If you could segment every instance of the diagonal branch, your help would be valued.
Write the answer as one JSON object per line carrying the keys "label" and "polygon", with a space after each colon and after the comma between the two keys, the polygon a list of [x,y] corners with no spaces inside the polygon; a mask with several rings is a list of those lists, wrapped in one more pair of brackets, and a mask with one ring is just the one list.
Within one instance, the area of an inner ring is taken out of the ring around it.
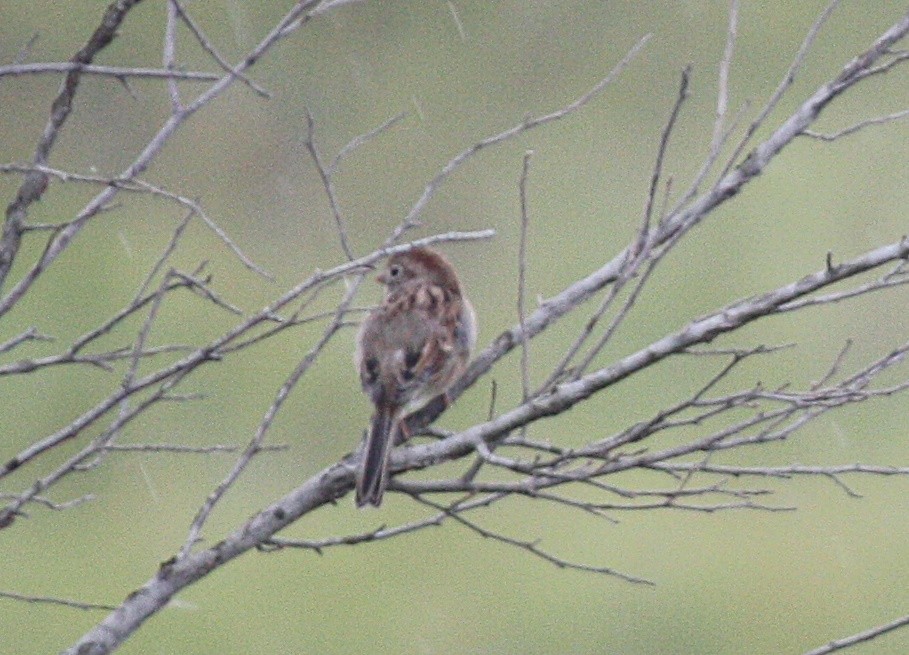
{"label": "diagonal branch", "polygon": [[856,634],[849,637],[834,640],[823,646],[805,653],[805,655],[826,655],[855,645],[873,640],[887,633],[897,629],[909,626],[909,614],[888,623]]}

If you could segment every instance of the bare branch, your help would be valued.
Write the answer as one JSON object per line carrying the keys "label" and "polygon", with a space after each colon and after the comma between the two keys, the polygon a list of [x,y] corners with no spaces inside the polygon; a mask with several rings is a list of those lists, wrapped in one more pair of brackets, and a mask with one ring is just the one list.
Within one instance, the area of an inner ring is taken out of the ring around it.
{"label": "bare branch", "polygon": [[366,133],[357,136],[350,140],[337,154],[332,162],[328,172],[333,175],[338,170],[341,163],[345,158],[359,148],[365,145],[388,131],[402,121],[407,115],[404,111],[392,117],[380,125]]}
{"label": "bare branch", "polygon": [[526,263],[527,255],[527,234],[529,222],[527,194],[527,183],[530,161],[533,154],[532,149],[525,152],[519,184],[521,223],[518,258],[518,285],[517,306],[519,323],[523,337],[521,345],[522,398],[525,403],[528,399],[530,390],[529,367],[529,346],[525,328]]}
{"label": "bare branch", "polygon": [[[268,280],[274,280],[273,276],[252,261],[218,224],[209,217],[200,204],[190,199],[137,179],[130,180],[72,173],[44,166],[27,166],[16,164],[0,165],[0,172],[14,173],[19,172],[23,173],[38,172],[58,179],[64,182],[80,182],[94,184],[134,193],[146,193],[172,201],[199,216],[208,227],[234,254],[246,267]],[[23,226],[23,230],[32,230],[40,228],[50,229],[55,232],[69,226],[69,223],[61,225],[41,226],[30,224]]]}
{"label": "bare branch", "polygon": [[174,353],[192,351],[190,346],[170,345],[157,347],[136,351],[132,348],[124,347],[97,354],[81,355],[71,352],[44,357],[20,360],[0,367],[0,376],[27,374],[43,368],[72,364],[93,366],[110,373],[113,369],[111,363],[135,357],[146,358],[168,353]]}
{"label": "bare branch", "polygon": [[40,334],[36,328],[33,326],[20,334],[0,344],[0,354],[8,352],[14,349],[24,343],[30,341],[53,341],[53,338],[46,335]]}
{"label": "bare branch", "polygon": [[373,530],[359,534],[336,537],[331,537],[319,540],[297,540],[278,537],[273,537],[265,541],[258,549],[264,552],[270,552],[286,548],[291,548],[312,550],[321,555],[324,550],[333,547],[343,545],[355,545],[388,539],[421,530],[427,527],[440,526],[446,516],[441,513],[428,518],[389,528],[382,526]]}
{"label": "bare branch", "polygon": [[88,611],[92,610],[113,611],[117,606],[83,602],[59,598],[43,596],[33,596],[4,591],[0,591],[0,598],[4,598],[28,603],[39,604],[49,604],[62,606],[84,610]]}
{"label": "bare branch", "polygon": [[871,641],[889,632],[909,625],[909,615],[907,615],[885,624],[856,634],[845,638],[834,640],[823,646],[805,653],[805,655],[824,655],[856,645],[865,642]]}
{"label": "bare branch", "polygon": [[335,222],[335,226],[338,233],[342,248],[348,260],[353,260],[354,256],[349,245],[346,229],[335,190],[333,185],[331,172],[325,168],[315,143],[315,122],[311,113],[307,108],[306,112],[307,124],[307,134],[305,144],[322,181]]}
{"label": "bare branch", "polygon": [[[628,254],[631,258],[622,274],[613,286],[614,293],[609,294],[600,309],[588,322],[584,330],[556,371],[560,372],[568,363],[592,331],[627,282],[637,275],[641,265],[650,260],[649,265],[634,286],[625,303],[616,314],[601,337],[575,369],[572,378],[577,379],[590,365],[612,338],[618,328],[630,313],[639,296],[657,265],[678,241],[681,235],[676,235],[662,245],[658,252],[654,253],[651,225],[654,202],[662,173],[663,162],[670,138],[684,102],[687,97],[690,77],[690,66],[682,72],[678,95],[660,139],[646,202],[637,239],[630,247]],[[557,379],[555,372],[550,378],[550,385]]]}
{"label": "bare branch", "polygon": [[267,98],[271,98],[271,94],[251,80],[242,72],[238,69],[232,66],[224,59],[213,45],[207,38],[201,29],[189,15],[181,3],[177,0],[168,0],[170,4],[202,47],[216,62],[225,72],[234,75],[261,97]]}
{"label": "bare branch", "polygon": [[[36,495],[31,498],[31,502],[54,511],[65,511],[96,499],[93,494],[87,494],[64,502],[57,502],[43,496]],[[0,499],[5,500],[16,500],[17,496],[14,494],[4,493],[0,493]]]}
{"label": "bare branch", "polygon": [[46,62],[29,64],[17,63],[12,65],[0,66],[0,77],[8,77],[47,74],[55,74],[77,72],[81,74],[111,77],[118,79],[139,78],[174,80],[183,80],[203,82],[219,80],[220,76],[212,73],[137,67],[124,67],[82,64],[74,62]]}
{"label": "bare branch", "polygon": [[641,236],[636,247],[641,248],[649,233],[649,226],[652,219],[653,208],[662,173],[663,163],[670,139],[683,105],[688,96],[688,89],[691,72],[690,65],[682,71],[679,91],[668,120],[662,132],[660,141],[655,160],[643,216],[643,226],[641,230]]}
{"label": "bare branch", "polygon": [[[222,453],[227,454],[234,453],[240,450],[240,446],[217,445],[207,446],[194,446],[163,443],[159,444],[112,444],[101,447],[103,451],[115,452],[165,453],[188,454],[209,454]],[[270,451],[274,452],[287,450],[290,446],[284,445],[263,445],[259,448],[260,452]]]}
{"label": "bare branch", "polygon": [[708,159],[713,162],[718,156],[723,143],[724,125],[728,108],[729,86],[729,76],[737,38],[739,2],[738,0],[730,0],[729,17],[726,42],[719,68],[717,91],[717,101],[713,134],[711,141],[710,153]]}
{"label": "bare branch", "polygon": [[888,115],[864,120],[851,126],[831,134],[826,134],[820,133],[810,130],[803,131],[803,135],[824,141],[833,141],[856,133],[869,126],[881,125],[896,121],[909,116],[909,109],[905,109]]}
{"label": "bare branch", "polygon": [[852,464],[829,466],[816,466],[796,464],[789,465],[764,467],[758,466],[744,466],[705,464],[692,464],[681,462],[660,462],[648,464],[648,468],[681,472],[688,471],[695,467],[700,471],[734,477],[745,476],[787,478],[798,476],[819,476],[823,477],[838,476],[846,474],[865,474],[885,476],[900,476],[909,475],[909,467],[876,466],[872,465]]}
{"label": "bare branch", "polygon": [[458,511],[457,504],[447,507],[439,505],[420,496],[412,496],[416,501],[438,510],[480,536],[512,546],[525,551],[558,567],[613,576],[628,582],[652,586],[654,583],[648,580],[623,573],[608,567],[598,567],[565,560],[540,549],[536,542],[518,540],[494,531],[486,529],[467,519]]}
{"label": "bare branch", "polygon": [[[166,15],[164,41],[163,56],[163,66],[167,71],[176,68],[176,45],[177,11],[176,0],[168,0],[166,4]],[[170,95],[172,110],[175,114],[181,112],[183,108],[183,104],[180,98],[178,85],[175,79],[171,78],[167,82],[168,90]]]}

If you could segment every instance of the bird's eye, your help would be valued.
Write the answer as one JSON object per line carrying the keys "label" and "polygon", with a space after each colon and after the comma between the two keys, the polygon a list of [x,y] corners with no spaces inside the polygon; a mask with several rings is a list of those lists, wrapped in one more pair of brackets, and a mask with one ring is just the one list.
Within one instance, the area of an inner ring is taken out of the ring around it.
{"label": "bird's eye", "polygon": [[401,266],[397,265],[392,265],[389,269],[389,276],[392,278],[397,278],[401,274],[402,270]]}

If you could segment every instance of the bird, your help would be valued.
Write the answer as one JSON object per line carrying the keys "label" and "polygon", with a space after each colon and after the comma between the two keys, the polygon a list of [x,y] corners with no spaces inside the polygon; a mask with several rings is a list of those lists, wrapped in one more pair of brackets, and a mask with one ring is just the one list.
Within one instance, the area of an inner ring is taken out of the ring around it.
{"label": "bird", "polygon": [[446,407],[449,402],[446,391],[465,369],[476,341],[477,325],[474,309],[465,294],[455,269],[445,257],[434,249],[419,247],[394,254],[376,280],[386,287],[384,300],[365,317],[357,334],[355,358],[363,391],[368,395],[375,409],[366,438],[357,479],[355,503],[359,507],[380,505],[387,485],[389,454],[399,432],[404,435],[406,417],[442,394]]}

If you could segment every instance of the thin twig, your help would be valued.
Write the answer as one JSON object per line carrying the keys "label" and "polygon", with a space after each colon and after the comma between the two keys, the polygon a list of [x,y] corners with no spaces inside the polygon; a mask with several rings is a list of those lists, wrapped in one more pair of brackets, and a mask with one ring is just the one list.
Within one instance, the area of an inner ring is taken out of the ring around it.
{"label": "thin twig", "polygon": [[220,54],[214,46],[178,0],[169,0],[175,9],[181,19],[202,47],[216,62],[224,71],[235,76],[261,97],[267,98],[271,98],[271,94],[253,81],[241,71],[233,66],[225,59]]}
{"label": "thin twig", "polygon": [[30,341],[53,341],[52,337],[39,333],[36,327],[33,326],[16,336],[11,338],[4,342],[0,343],[0,354],[8,352],[14,349],[24,343]]}
{"label": "thin twig", "polygon": [[341,148],[333,160],[328,170],[331,175],[337,172],[342,161],[349,155],[355,151],[391,129],[399,123],[408,115],[405,111],[397,114],[375,128],[365,133],[359,135],[350,140],[345,146]]}
{"label": "thin twig", "polygon": [[653,208],[662,173],[663,163],[669,144],[670,139],[683,105],[688,96],[688,89],[691,72],[690,64],[682,72],[679,89],[668,120],[662,132],[652,173],[650,187],[648,192],[643,215],[643,222],[644,226],[641,231],[641,242],[645,240],[649,234],[649,226],[652,220]]}
{"label": "thin twig", "polygon": [[[48,175],[64,182],[80,182],[115,188],[127,192],[151,194],[174,202],[199,216],[209,228],[234,254],[245,267],[272,282],[274,277],[250,259],[243,251],[215,221],[210,218],[198,202],[138,179],[125,179],[72,173],[42,165],[0,164],[0,172],[13,173],[26,173],[35,172]],[[32,224],[23,226],[24,231],[42,228],[57,231],[69,226],[69,222],[61,225],[39,226]]]}
{"label": "thin twig", "polygon": [[0,66],[0,77],[48,74],[55,74],[75,72],[86,75],[106,76],[121,79],[134,78],[169,79],[203,82],[217,81],[221,76],[212,73],[137,67],[124,67],[82,64],[75,62],[45,62],[27,64],[21,63],[10,65]]}
{"label": "thin twig", "polygon": [[824,655],[865,642],[873,640],[887,633],[897,629],[909,626],[909,615],[907,615],[883,625],[863,631],[851,636],[832,641],[825,645],[807,652],[805,655]]}
{"label": "thin twig", "polygon": [[310,111],[306,107],[307,133],[305,145],[310,154],[324,187],[329,203],[342,249],[348,260],[353,260],[354,256],[349,244],[345,225],[333,184],[331,171],[324,166],[315,142],[315,121]]}
{"label": "thin twig", "polygon": [[[101,450],[112,452],[166,453],[187,454],[206,454],[223,453],[227,454],[234,453],[240,450],[241,446],[218,445],[206,446],[194,446],[175,444],[161,443],[159,444],[110,444],[102,447]],[[284,443],[277,445],[262,445],[259,450],[263,452],[269,451],[274,452],[287,450],[290,446]]]}
{"label": "thin twig", "polygon": [[787,71],[777,88],[761,111],[748,127],[743,137],[730,157],[720,177],[724,177],[735,163],[753,136],[776,107],[787,91],[791,87],[807,56],[822,28],[839,4],[841,0],[832,0],[827,6],[809,30]]}
{"label": "thin twig", "polygon": [[896,121],[909,116],[909,109],[905,109],[888,115],[864,120],[853,125],[831,134],[826,134],[808,130],[803,131],[802,134],[809,137],[830,142],[856,133],[869,126],[881,125]]}
{"label": "thin twig", "polygon": [[[646,262],[647,266],[637,280],[622,306],[616,313],[600,338],[585,357],[575,368],[572,378],[576,379],[583,374],[611,340],[618,329],[628,317],[653,273],[666,256],[682,238],[684,232],[680,231],[674,235],[658,249],[654,252],[649,245],[651,241],[643,237],[643,231],[647,225],[645,221],[639,241],[641,245],[637,257],[630,267],[615,284],[616,294],[609,297],[610,303],[627,282],[638,273],[638,268]],[[602,313],[595,316],[596,322],[602,317]]]}
{"label": "thin twig", "polygon": [[264,542],[259,549],[265,552],[287,548],[292,548],[312,550],[320,554],[327,548],[343,545],[349,546],[372,542],[380,541],[421,530],[427,527],[434,527],[440,525],[446,517],[441,513],[430,517],[390,528],[383,526],[360,534],[331,537],[319,540],[302,540],[274,537]]}
{"label": "thin twig", "polygon": [[62,606],[89,611],[90,610],[113,611],[118,607],[114,605],[98,604],[53,597],[26,595],[12,592],[0,591],[0,598],[4,598],[28,603],[39,604],[49,604]]}
{"label": "thin twig", "polygon": [[518,257],[518,282],[517,305],[519,323],[523,337],[521,344],[521,367],[522,399],[524,403],[528,400],[530,388],[529,367],[529,344],[526,336],[525,323],[526,274],[527,262],[527,236],[529,221],[529,214],[527,196],[527,182],[529,171],[530,161],[533,155],[533,150],[527,150],[524,155],[521,174],[519,182],[520,210],[520,235]]}
{"label": "thin twig", "polygon": [[[164,36],[163,57],[163,69],[172,70],[176,68],[177,9],[176,0],[167,0]],[[174,78],[168,78],[167,84],[171,102],[172,111],[177,114],[183,110],[183,104],[180,98],[178,83]]]}
{"label": "thin twig", "polygon": [[730,0],[729,9],[729,17],[726,41],[722,58],[720,62],[717,87],[717,101],[713,133],[711,141],[710,152],[708,159],[714,160],[719,156],[719,151],[722,146],[725,127],[725,120],[728,110],[729,86],[729,75],[734,54],[738,31],[739,0]]}
{"label": "thin twig", "polygon": [[588,565],[563,559],[549,553],[539,548],[536,542],[519,540],[491,530],[486,529],[467,519],[458,511],[457,504],[447,507],[428,500],[418,495],[413,495],[414,500],[444,513],[454,520],[482,537],[486,538],[527,551],[533,555],[558,567],[613,576],[625,581],[640,584],[654,586],[653,582],[642,578],[626,574],[612,568]]}

